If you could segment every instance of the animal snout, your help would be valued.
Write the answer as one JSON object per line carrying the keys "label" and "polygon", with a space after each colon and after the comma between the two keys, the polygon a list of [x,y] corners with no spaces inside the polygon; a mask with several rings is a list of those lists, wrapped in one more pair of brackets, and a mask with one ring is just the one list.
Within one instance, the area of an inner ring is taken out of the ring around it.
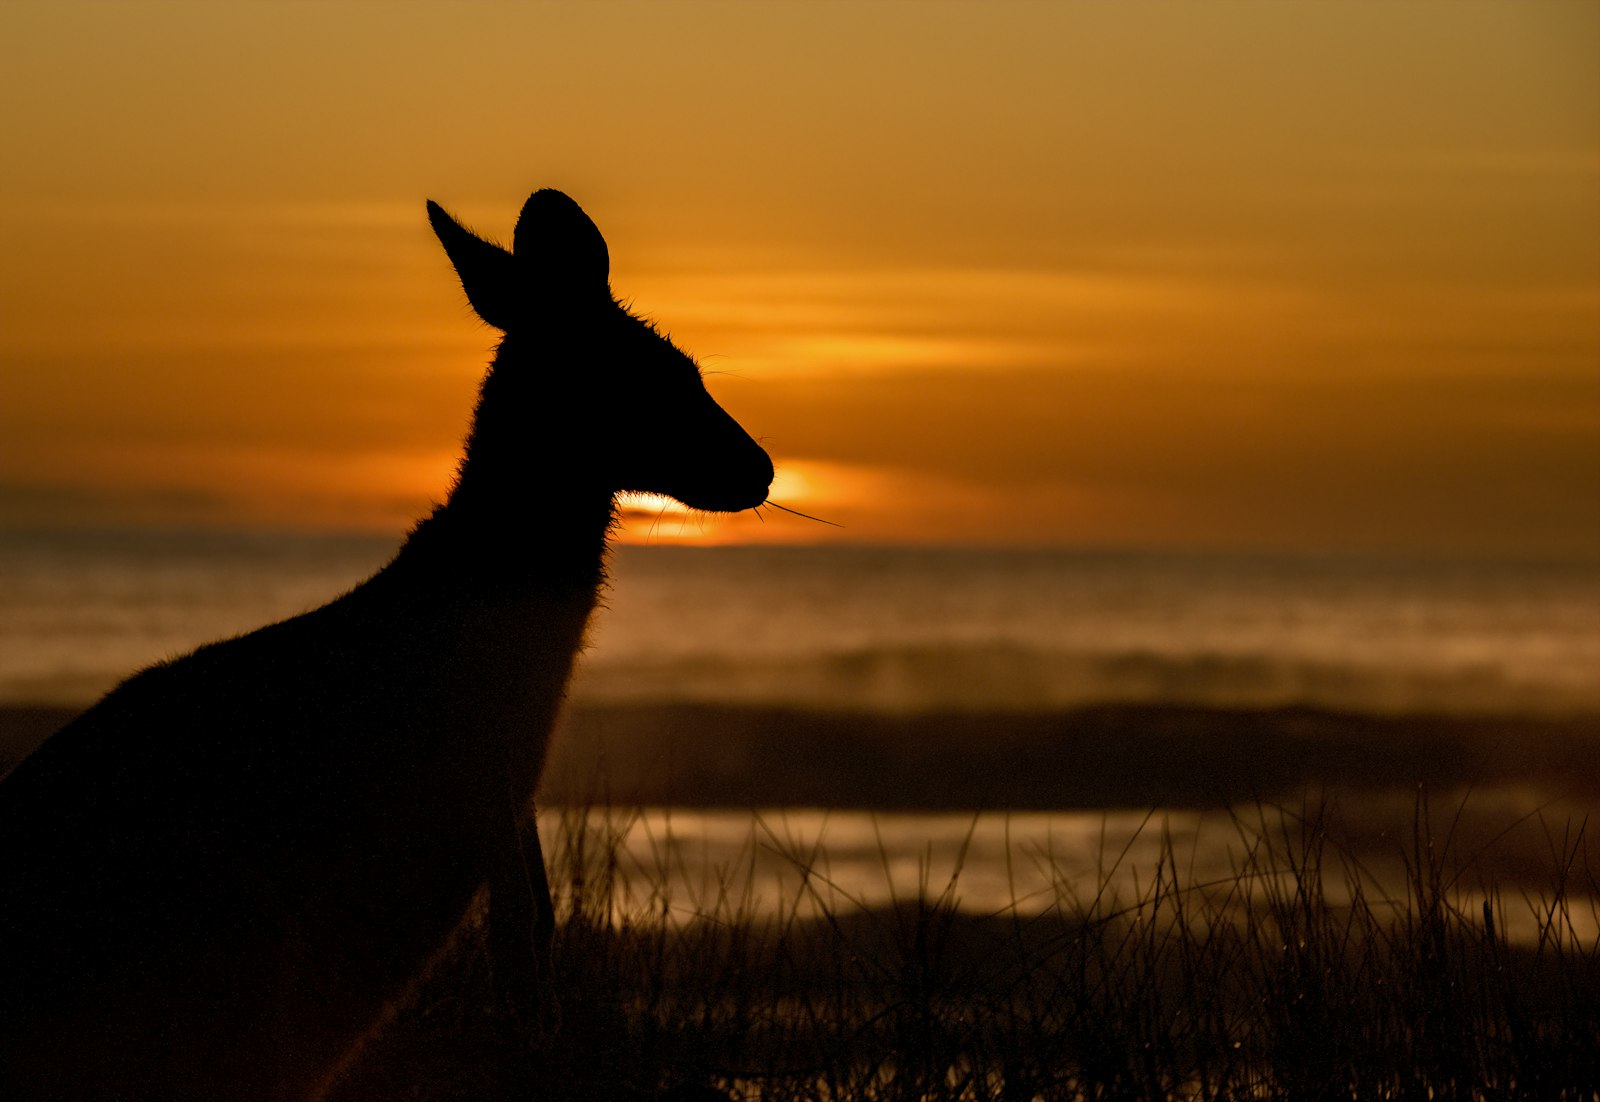
{"label": "animal snout", "polygon": [[717,463],[710,454],[701,455],[690,470],[698,469],[698,474],[689,474],[679,486],[669,489],[668,493],[692,508],[718,512],[736,512],[754,508],[766,502],[775,471],[770,458],[762,448],[747,438],[747,448],[737,464]]}

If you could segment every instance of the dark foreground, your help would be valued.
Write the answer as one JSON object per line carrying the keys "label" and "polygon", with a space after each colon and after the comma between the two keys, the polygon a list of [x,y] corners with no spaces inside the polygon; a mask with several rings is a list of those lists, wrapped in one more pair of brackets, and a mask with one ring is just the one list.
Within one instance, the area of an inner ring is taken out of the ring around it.
{"label": "dark foreground", "polygon": [[[594,795],[602,745],[613,795],[662,803],[855,805],[894,804],[882,773],[896,774],[902,807],[981,807],[1003,776],[1017,782],[1020,806],[1235,804],[1244,843],[1232,877],[1202,884],[1171,858],[1142,871],[1134,897],[1062,885],[1052,901],[980,915],[959,910],[960,876],[886,910],[855,907],[830,888],[826,852],[789,853],[794,874],[780,884],[757,883],[730,868],[720,895],[675,899],[667,870],[637,869],[621,859],[620,832],[581,812],[548,852],[559,907],[553,989],[542,1032],[512,1058],[495,1041],[485,952],[469,932],[335,1095],[338,1100],[493,1098],[519,1064],[547,1099],[993,1100],[1180,1099],[1594,1099],[1600,1090],[1600,871],[1582,809],[1594,806],[1593,731],[1577,720],[1532,730],[1426,718],[1366,722],[1290,710],[1266,719],[1152,708],[1131,726],[1131,713],[885,720],[870,740],[805,719],[814,741],[794,738],[800,718],[690,708],[576,713],[545,796]],[[1381,828],[1312,802],[1285,814],[1251,801],[1318,786],[1422,789],[1405,821],[1382,824],[1385,845],[1402,853],[1403,882],[1380,891],[1365,871],[1362,832]],[[1426,792],[1468,790],[1489,771],[1493,780],[1556,794],[1561,807],[1533,813],[1513,838],[1472,817],[1472,797],[1429,800]],[[47,732],[61,715],[10,713],[10,746]],[[777,891],[782,902],[755,908],[752,893]],[[1122,855],[1105,853],[1106,881]]]}
{"label": "dark foreground", "polygon": [[[1131,901],[1059,897],[1043,914],[964,915],[952,905],[959,884],[886,911],[849,911],[821,903],[825,857],[795,854],[811,878],[778,917],[749,922],[736,878],[727,895],[692,916],[645,885],[620,883],[606,837],[580,836],[553,855],[564,913],[555,949],[560,1021],[530,1046],[542,1097],[588,1099],[731,1097],[774,1100],[1393,1099],[1591,1099],[1600,1087],[1600,949],[1595,939],[1594,867],[1583,836],[1559,838],[1546,870],[1551,894],[1543,901],[1464,893],[1470,870],[1419,804],[1406,898],[1333,903],[1321,888],[1332,877],[1358,878],[1315,820],[1268,830],[1228,884],[1192,885],[1170,864],[1154,870],[1143,896]],[[492,1096],[498,1065],[481,947],[470,940],[395,1024],[339,1098],[465,1099]],[[1513,946],[1502,930],[1530,906],[1540,919],[1534,941]]]}

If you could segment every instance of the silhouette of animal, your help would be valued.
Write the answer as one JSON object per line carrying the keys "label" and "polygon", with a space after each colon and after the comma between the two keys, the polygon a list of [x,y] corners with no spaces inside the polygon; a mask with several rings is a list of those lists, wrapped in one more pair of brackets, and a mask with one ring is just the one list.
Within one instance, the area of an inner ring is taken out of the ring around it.
{"label": "silhouette of animal", "polygon": [[531,808],[549,736],[602,579],[617,491],[656,491],[698,510],[740,511],[763,503],[774,471],[767,455],[708,394],[693,360],[612,297],[606,242],[580,206],[559,191],[539,190],[522,207],[510,251],[475,236],[430,201],[427,214],[478,316],[505,334],[486,374],[454,488],[380,572],[326,606],[140,671],[47,741],[0,783],[0,1097],[8,1099],[289,1099],[322,1097],[487,891],[490,959],[499,998],[514,1018],[536,997],[538,954],[553,919]]}

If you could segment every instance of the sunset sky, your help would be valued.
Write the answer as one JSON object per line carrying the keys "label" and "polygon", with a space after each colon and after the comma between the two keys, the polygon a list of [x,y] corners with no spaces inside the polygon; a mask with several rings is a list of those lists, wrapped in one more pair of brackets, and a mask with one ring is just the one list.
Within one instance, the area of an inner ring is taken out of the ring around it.
{"label": "sunset sky", "polygon": [[1600,554],[1600,6],[1593,3],[758,3],[540,4],[5,2],[0,14],[0,526],[183,525],[401,530],[445,490],[494,333],[473,319],[423,213],[431,197],[482,232],[508,240],[519,204],[537,186],[561,187],[586,207],[610,241],[613,289],[700,359],[716,397],[771,449],[780,469],[774,499],[844,527],[779,517],[632,519],[626,538]]}

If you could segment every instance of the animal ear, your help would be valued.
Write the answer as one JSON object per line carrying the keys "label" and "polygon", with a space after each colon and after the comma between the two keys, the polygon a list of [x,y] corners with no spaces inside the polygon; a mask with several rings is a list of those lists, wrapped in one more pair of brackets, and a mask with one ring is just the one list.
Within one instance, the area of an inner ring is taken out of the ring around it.
{"label": "animal ear", "polygon": [[483,321],[502,330],[509,329],[518,313],[520,274],[510,252],[477,236],[462,226],[436,203],[430,200],[427,209],[430,223],[456,270],[470,304]]}
{"label": "animal ear", "polygon": [[542,189],[532,194],[521,211],[513,236],[513,254],[532,284],[547,292],[588,294],[597,291],[609,294],[609,255],[604,238],[595,224],[576,202],[562,192],[554,189]]}

